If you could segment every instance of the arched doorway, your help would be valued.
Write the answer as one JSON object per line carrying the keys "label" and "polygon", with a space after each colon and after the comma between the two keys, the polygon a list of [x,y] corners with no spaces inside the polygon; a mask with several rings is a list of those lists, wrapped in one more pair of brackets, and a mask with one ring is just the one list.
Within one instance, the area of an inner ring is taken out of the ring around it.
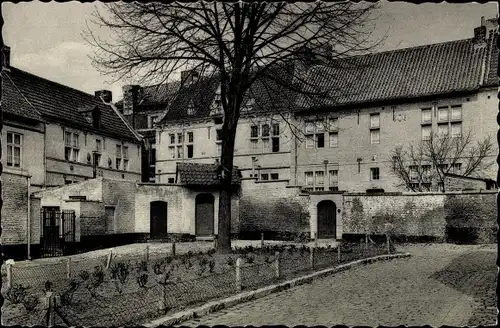
{"label": "arched doorway", "polygon": [[215,199],[213,195],[208,193],[197,194],[195,202],[196,203],[195,214],[195,232],[196,236],[204,237],[207,236],[213,236],[214,232],[214,203]]}
{"label": "arched doorway", "polygon": [[336,238],[336,204],[332,201],[328,200],[324,200],[319,202],[317,206],[317,238]]}
{"label": "arched doorway", "polygon": [[161,201],[154,201],[150,203],[150,239],[161,239],[167,237],[167,210],[168,206],[167,202]]}

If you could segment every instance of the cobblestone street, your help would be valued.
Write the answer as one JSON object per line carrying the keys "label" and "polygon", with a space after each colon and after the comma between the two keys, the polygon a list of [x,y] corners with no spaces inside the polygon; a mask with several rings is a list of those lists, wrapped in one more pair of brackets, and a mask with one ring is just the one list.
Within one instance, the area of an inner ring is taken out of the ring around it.
{"label": "cobblestone street", "polygon": [[377,263],[353,269],[314,281],[312,284],[304,285],[251,302],[238,305],[229,309],[187,322],[182,323],[183,326],[212,325],[270,325],[275,324],[292,325],[332,325],[336,324],[377,326],[382,325],[390,326],[401,325],[462,326],[467,325],[476,317],[474,324],[495,324],[496,318],[495,300],[496,266],[496,251],[494,246],[429,245],[408,247],[402,250],[411,252],[414,257]]}

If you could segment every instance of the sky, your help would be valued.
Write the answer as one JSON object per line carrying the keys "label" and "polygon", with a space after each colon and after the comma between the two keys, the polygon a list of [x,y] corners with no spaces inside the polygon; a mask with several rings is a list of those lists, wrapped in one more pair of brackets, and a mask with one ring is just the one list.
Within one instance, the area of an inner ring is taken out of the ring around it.
{"label": "sky", "polygon": [[[96,90],[106,89],[113,91],[113,101],[121,100],[123,80],[113,83],[113,77],[100,74],[91,64],[90,56],[94,50],[85,42],[82,34],[85,30],[95,8],[102,8],[102,4],[96,2],[92,3],[66,2],[65,3],[32,1],[17,4],[9,3],[2,3],[2,14],[5,22],[2,31],[5,44],[11,47],[11,65],[18,68],[59,83],[90,93]],[[410,3],[381,1],[377,13],[376,25],[373,35],[375,40],[385,36],[385,40],[380,48],[381,51],[398,49],[472,37],[474,28],[480,25],[481,16],[494,19],[499,11],[496,1],[485,4],[472,3],[452,4],[443,2],[438,4],[429,3],[416,5]],[[109,32],[104,28],[96,29],[94,25],[90,25],[98,36],[106,38]]]}

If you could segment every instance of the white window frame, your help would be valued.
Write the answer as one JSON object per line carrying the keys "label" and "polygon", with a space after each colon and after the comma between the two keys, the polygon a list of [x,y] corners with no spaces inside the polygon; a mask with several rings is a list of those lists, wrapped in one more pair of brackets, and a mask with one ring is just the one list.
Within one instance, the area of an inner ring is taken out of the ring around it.
{"label": "white window frame", "polygon": [[[421,111],[421,122],[424,123],[432,123],[432,108],[422,108]],[[428,113],[428,119],[426,119],[427,115]]]}
{"label": "white window frame", "polygon": [[[424,140],[430,140],[432,132],[432,125],[422,125],[421,128],[421,139]],[[428,134],[424,135],[424,131],[428,131]]]}
{"label": "white window frame", "polygon": [[373,181],[379,181],[380,179],[380,168],[378,167],[374,167],[370,168],[370,180]]}
{"label": "white window frame", "polygon": [[[371,129],[370,132],[370,143],[373,144],[380,144],[380,129]],[[378,136],[378,138],[375,138],[375,136]]]}
{"label": "white window frame", "polygon": [[122,146],[121,144],[117,144],[115,148],[115,155],[116,157],[115,162],[115,166],[117,170],[120,170],[121,168],[121,163],[123,155],[122,154]]}
{"label": "white window frame", "polygon": [[[20,133],[11,131],[7,131],[7,167],[15,168],[19,169],[22,168],[23,162],[23,139],[24,135]],[[15,156],[15,150],[19,148],[19,164],[17,167],[15,164],[15,158],[18,156]],[[11,153],[10,158],[11,156],[10,166],[8,160],[9,156],[9,148]],[[19,138],[19,143],[15,143],[15,139],[17,135]],[[11,142],[8,142],[9,136],[10,134],[11,138]]]}
{"label": "white window frame", "polygon": [[[450,115],[449,114],[449,107],[447,106],[438,106],[437,110],[438,112],[438,122],[448,122],[449,120]],[[443,113],[445,113],[445,115],[440,115]]]}

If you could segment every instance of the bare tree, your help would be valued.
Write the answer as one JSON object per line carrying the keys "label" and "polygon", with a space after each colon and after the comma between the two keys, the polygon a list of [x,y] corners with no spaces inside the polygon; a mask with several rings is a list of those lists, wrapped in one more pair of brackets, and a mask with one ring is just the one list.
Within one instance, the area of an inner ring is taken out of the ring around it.
{"label": "bare tree", "polygon": [[494,146],[490,135],[482,140],[474,140],[471,130],[457,138],[449,135],[441,136],[432,132],[427,140],[423,140],[416,144],[410,144],[405,147],[400,145],[394,148],[391,152],[393,163],[392,171],[398,178],[403,186],[414,192],[430,191],[433,185],[437,183],[443,192],[445,191],[445,186],[444,182],[446,174],[453,173],[465,176],[476,176],[491,166],[494,162],[485,160],[494,154]]}
{"label": "bare tree", "polygon": [[[267,80],[266,87],[270,93],[277,92],[276,86],[285,87],[292,93],[306,95],[311,102],[324,104],[323,100],[331,96],[339,77],[338,71],[323,69],[317,72],[319,79],[310,79],[309,67],[319,64],[326,68],[340,65],[347,70],[353,63],[350,59],[338,60],[352,55],[366,53],[377,45],[370,42],[373,4],[358,4],[347,1],[331,3],[322,2],[306,3],[270,2],[236,2],[232,3],[199,1],[195,3],[120,3],[106,4],[106,14],[96,11],[94,23],[99,27],[109,27],[113,34],[110,41],[99,39],[89,26],[86,38],[95,48],[93,62],[102,72],[113,75],[118,80],[125,78],[134,78],[141,83],[161,84],[172,79],[182,69],[195,69],[203,75],[216,75],[220,81],[221,106],[223,115],[221,164],[230,178],[233,170],[234,144],[238,120],[245,97],[257,81]],[[218,251],[225,252],[231,249],[230,235],[231,191],[229,178],[221,181],[219,208]]]}

